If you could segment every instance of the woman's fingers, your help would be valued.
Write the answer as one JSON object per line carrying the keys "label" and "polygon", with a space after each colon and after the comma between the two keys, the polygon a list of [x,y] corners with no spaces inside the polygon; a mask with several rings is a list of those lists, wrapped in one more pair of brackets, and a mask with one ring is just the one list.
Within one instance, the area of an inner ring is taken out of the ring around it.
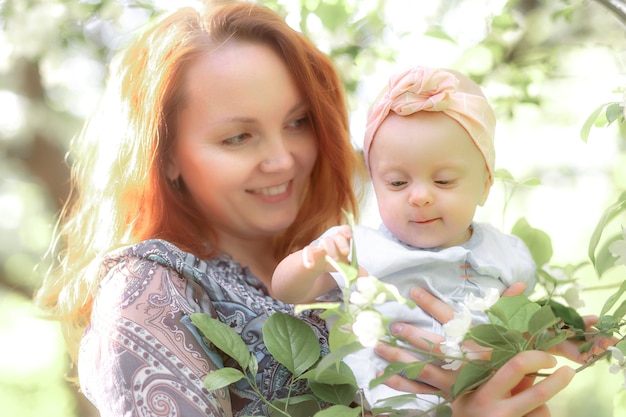
{"label": "woman's fingers", "polygon": [[486,382],[482,388],[497,398],[506,398],[515,393],[510,399],[508,406],[514,415],[524,415],[531,412],[539,407],[567,386],[575,374],[574,370],[568,367],[561,367],[552,374],[541,381],[531,386],[526,385],[525,389],[519,390],[520,386],[523,386],[528,375],[556,365],[556,359],[548,353],[539,351],[526,351],[520,353],[510,360],[499,369],[490,380]]}
{"label": "woman's fingers", "polygon": [[526,284],[522,282],[516,282],[509,287],[503,291],[502,296],[514,296],[523,294],[526,288]]}
{"label": "woman's fingers", "polygon": [[[442,392],[447,393],[457,377],[457,373],[453,371],[443,369],[439,366],[427,363],[418,376],[419,381],[415,381],[399,376],[390,378],[385,384],[402,391],[426,394],[436,392]],[[414,355],[401,348],[391,346],[383,344],[380,344],[374,349],[377,354],[389,362],[412,363],[418,360]]]}
{"label": "woman's fingers", "polygon": [[518,386],[526,376],[542,369],[551,368],[556,365],[556,358],[548,353],[537,351],[524,351],[515,356],[503,365],[485,385],[491,385],[494,395],[498,397],[503,397],[513,391],[516,386]]}
{"label": "woman's fingers", "polygon": [[506,363],[495,373],[493,377],[477,389],[458,398],[452,402],[453,414],[457,417],[483,417],[487,415],[496,415],[502,417],[549,417],[550,413],[545,403],[569,384],[575,374],[574,370],[568,367],[561,367],[549,376],[534,385],[535,378],[532,374],[543,369],[552,367],[556,365],[556,359],[551,355],[545,352],[535,351],[525,351],[518,354]]}
{"label": "woman's fingers", "polygon": [[565,366],[558,369],[549,376],[525,390],[512,397],[509,404],[510,409],[522,415],[532,415],[533,412],[541,413],[540,407],[566,387],[575,375],[575,371],[571,368]]}
{"label": "woman's fingers", "polygon": [[398,375],[394,375],[388,379],[384,384],[398,391],[399,391],[417,394],[438,394],[442,391],[438,389],[425,383],[409,379]]}
{"label": "woman's fingers", "polygon": [[413,287],[410,292],[411,297],[416,304],[440,323],[444,324],[453,319],[454,313],[454,309],[444,302],[423,289],[418,287]]}
{"label": "woman's fingers", "polygon": [[404,340],[413,346],[419,349],[430,352],[441,353],[439,349],[439,344],[446,340],[443,337],[415,326],[410,325],[403,323],[393,323],[391,329],[393,334],[398,337]]}

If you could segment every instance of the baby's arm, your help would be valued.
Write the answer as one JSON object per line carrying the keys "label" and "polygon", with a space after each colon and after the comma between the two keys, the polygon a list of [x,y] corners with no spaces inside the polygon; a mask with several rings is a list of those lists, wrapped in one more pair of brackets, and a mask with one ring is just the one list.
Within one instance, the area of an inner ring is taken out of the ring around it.
{"label": "baby's arm", "polygon": [[348,262],[348,256],[350,252],[350,241],[352,234],[349,226],[340,226],[334,236],[322,238],[316,245],[310,245],[289,255],[280,262],[272,276],[272,296],[286,303],[301,303],[310,302],[334,288],[337,284],[329,273],[336,271],[325,259],[327,255],[338,261]]}

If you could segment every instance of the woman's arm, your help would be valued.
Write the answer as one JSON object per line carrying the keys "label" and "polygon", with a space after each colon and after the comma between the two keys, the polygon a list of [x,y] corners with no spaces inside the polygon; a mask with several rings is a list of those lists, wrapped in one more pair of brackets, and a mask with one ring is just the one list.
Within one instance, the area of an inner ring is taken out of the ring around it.
{"label": "woman's arm", "polygon": [[79,358],[79,378],[84,392],[98,409],[102,417],[166,416],[177,415],[204,417],[232,417],[229,394],[227,390],[209,391],[204,387],[203,380],[208,373],[218,368],[208,351],[183,321],[193,307],[193,300],[187,300],[186,295],[192,293],[187,287],[189,282],[171,270],[144,260],[128,260],[119,265],[104,281],[95,301],[91,324],[83,338]]}

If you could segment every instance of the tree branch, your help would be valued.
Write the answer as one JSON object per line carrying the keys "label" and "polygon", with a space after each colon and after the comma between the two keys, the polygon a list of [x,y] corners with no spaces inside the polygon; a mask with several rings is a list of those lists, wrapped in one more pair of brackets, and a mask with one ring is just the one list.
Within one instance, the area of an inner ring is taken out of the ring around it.
{"label": "tree branch", "polygon": [[595,0],[599,3],[604,6],[608,9],[615,14],[622,23],[622,24],[626,25],[626,2],[622,0]]}

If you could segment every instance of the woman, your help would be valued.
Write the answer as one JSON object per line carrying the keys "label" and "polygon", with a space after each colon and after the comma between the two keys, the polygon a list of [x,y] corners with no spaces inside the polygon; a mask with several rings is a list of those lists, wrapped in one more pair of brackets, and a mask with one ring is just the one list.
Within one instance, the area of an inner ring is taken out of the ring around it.
{"label": "woman", "polygon": [[[273,12],[248,3],[234,3],[218,7],[207,6],[202,10],[180,9],[149,27],[114,59],[102,104],[71,148],[74,190],[55,239],[61,248],[59,262],[47,277],[37,296],[39,304],[61,321],[72,359],[78,363],[78,377],[83,391],[104,416],[177,415],[196,416],[266,415],[262,403],[246,385],[231,386],[229,391],[207,391],[201,382],[208,372],[230,363],[204,342],[188,318],[191,313],[204,312],[232,326],[259,360],[258,383],[267,399],[286,397],[285,382],[291,375],[271,357],[260,340],[263,321],[275,311],[293,313],[293,307],[273,299],[268,289],[273,271],[279,260],[343,219],[341,209],[358,212],[353,184],[360,165],[349,142],[347,113],[340,81],[329,59]],[[298,316],[316,331],[324,351],[329,349],[323,322],[310,312]],[[562,380],[552,394],[567,384]]]}

